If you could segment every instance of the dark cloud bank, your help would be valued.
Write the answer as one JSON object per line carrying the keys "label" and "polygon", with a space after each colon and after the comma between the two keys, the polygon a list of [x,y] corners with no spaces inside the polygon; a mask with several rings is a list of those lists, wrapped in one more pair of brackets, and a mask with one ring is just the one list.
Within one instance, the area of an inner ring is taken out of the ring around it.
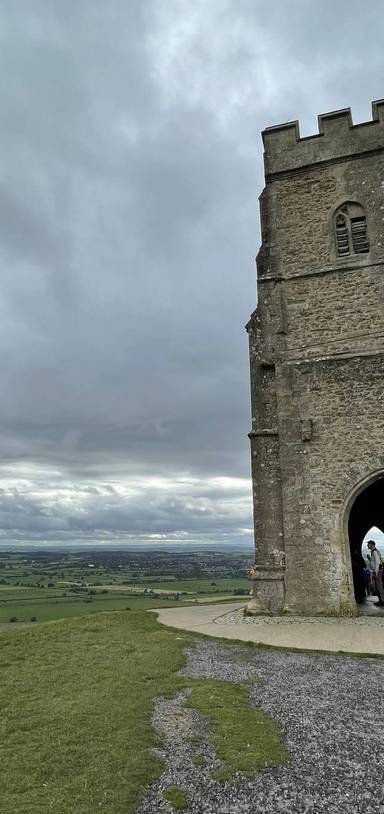
{"label": "dark cloud bank", "polygon": [[262,187],[262,151],[259,132],[266,125],[299,117],[304,134],[316,130],[315,114],[351,104],[356,122],[370,117],[370,100],[383,96],[383,10],[380,2],[371,2],[365,11],[359,2],[272,2],[155,0],[71,1],[6,0],[2,3],[0,132],[2,163],[0,180],[1,342],[0,445],[1,449],[0,536],[1,541],[135,541],[250,542],[251,523],[248,444],[246,436],[249,426],[247,344],[243,326],[255,304],[254,256],[259,242],[257,197]]}

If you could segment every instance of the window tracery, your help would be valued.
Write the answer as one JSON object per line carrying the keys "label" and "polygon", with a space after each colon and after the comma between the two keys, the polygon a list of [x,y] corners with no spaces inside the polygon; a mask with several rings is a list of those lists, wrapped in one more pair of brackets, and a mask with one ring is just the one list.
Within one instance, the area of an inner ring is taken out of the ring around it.
{"label": "window tracery", "polygon": [[344,257],[369,252],[369,243],[367,229],[367,223],[364,209],[362,205],[354,202],[349,202],[340,206],[336,211],[334,218],[334,222],[336,246],[337,256]]}

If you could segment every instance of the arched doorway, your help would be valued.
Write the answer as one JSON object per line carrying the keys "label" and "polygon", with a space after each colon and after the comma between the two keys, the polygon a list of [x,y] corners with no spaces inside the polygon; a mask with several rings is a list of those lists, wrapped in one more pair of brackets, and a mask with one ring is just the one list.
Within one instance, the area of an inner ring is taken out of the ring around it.
{"label": "arched doorway", "polygon": [[370,483],[358,494],[353,503],[349,514],[348,527],[355,598],[357,602],[363,601],[364,595],[364,588],[362,568],[362,558],[361,549],[364,538],[368,531],[374,526],[384,532],[384,475],[382,475]]}

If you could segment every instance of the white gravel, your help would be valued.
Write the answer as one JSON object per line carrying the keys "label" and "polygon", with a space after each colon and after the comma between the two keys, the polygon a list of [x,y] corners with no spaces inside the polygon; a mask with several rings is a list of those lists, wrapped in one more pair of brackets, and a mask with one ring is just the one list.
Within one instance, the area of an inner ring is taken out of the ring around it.
{"label": "white gravel", "polygon": [[[193,678],[207,678],[240,682],[254,678],[249,685],[251,703],[260,706],[280,724],[286,749],[291,757],[290,763],[258,771],[251,777],[237,776],[237,782],[221,784],[210,778],[210,772],[220,764],[208,743],[209,725],[201,714],[183,708],[183,694],[172,700],[158,700],[153,723],[165,738],[161,751],[166,764],[161,778],[148,789],[137,813],[173,812],[172,806],[163,800],[162,791],[169,785],[181,785],[186,791],[189,802],[187,814],[299,814],[384,814],[384,772],[382,759],[384,742],[384,713],[382,704],[384,664],[380,659],[269,651],[209,641],[198,641],[187,650],[188,662],[182,673]],[[192,762],[193,755],[203,755],[207,762],[205,767],[195,767]],[[244,624],[257,624],[253,618],[245,617]],[[201,734],[202,741],[190,741],[189,737]]]}

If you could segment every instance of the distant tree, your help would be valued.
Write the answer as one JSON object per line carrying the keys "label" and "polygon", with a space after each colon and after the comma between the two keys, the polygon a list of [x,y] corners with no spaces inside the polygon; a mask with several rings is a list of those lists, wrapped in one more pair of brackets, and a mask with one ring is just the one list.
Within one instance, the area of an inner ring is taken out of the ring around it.
{"label": "distant tree", "polygon": [[37,617],[36,616],[32,616],[30,619],[31,622],[35,622],[37,621]]}
{"label": "distant tree", "polygon": [[18,621],[18,618],[15,616],[13,616],[9,618],[9,622],[12,623],[14,623]]}

